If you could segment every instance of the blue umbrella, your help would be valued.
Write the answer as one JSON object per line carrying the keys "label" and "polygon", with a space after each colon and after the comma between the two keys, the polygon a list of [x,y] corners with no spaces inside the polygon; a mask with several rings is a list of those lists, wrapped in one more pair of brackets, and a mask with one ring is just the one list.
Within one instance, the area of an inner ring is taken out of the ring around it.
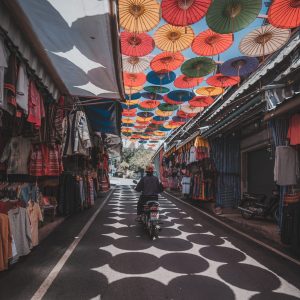
{"label": "blue umbrella", "polygon": [[121,103],[122,107],[122,108],[127,109],[134,109],[139,107],[139,105],[137,104],[132,105],[128,105],[124,103]]}
{"label": "blue umbrella", "polygon": [[259,63],[258,59],[254,57],[241,56],[239,57],[233,58],[229,60],[228,60],[221,65],[220,70],[221,73],[227,76],[240,76],[244,77],[249,75],[251,73],[256,70],[259,65]]}
{"label": "blue umbrella", "polygon": [[164,126],[160,126],[158,130],[161,131],[169,131],[173,129],[170,128],[165,128]]}
{"label": "blue umbrella", "polygon": [[155,115],[151,112],[138,112],[137,115],[138,116],[142,118],[146,118],[154,116]]}
{"label": "blue umbrella", "polygon": [[122,125],[120,126],[125,127],[134,127],[134,124],[126,123],[122,123]]}
{"label": "blue umbrella", "polygon": [[148,142],[145,140],[139,140],[138,142],[142,144],[144,144]]}
{"label": "blue umbrella", "polygon": [[132,95],[125,94],[125,99],[128,100],[136,100],[141,98],[141,93],[137,92],[139,93],[130,94]]}
{"label": "blue umbrella", "polygon": [[174,72],[162,73],[157,73],[153,71],[150,71],[147,75],[147,81],[152,84],[159,85],[165,85],[170,83],[174,81],[176,77],[175,73]]}
{"label": "blue umbrella", "polygon": [[155,93],[147,92],[143,92],[145,93],[141,93],[141,96],[147,99],[156,100],[162,100],[163,98],[163,96],[159,94]]}
{"label": "blue umbrella", "polygon": [[175,116],[171,119],[175,122],[185,122],[188,121],[184,118],[178,117],[179,116]]}
{"label": "blue umbrella", "polygon": [[195,97],[195,93],[190,91],[184,90],[176,90],[169,92],[167,95],[168,98],[174,101],[182,102],[186,102],[189,101]]}
{"label": "blue umbrella", "polygon": [[166,121],[170,118],[168,117],[154,116],[153,120],[158,121]]}

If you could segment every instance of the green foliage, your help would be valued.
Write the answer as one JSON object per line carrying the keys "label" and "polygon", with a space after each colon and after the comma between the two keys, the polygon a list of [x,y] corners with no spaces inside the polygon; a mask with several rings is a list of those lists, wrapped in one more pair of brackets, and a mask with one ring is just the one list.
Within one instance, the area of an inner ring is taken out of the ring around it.
{"label": "green foliage", "polygon": [[122,162],[121,164],[125,163],[124,162],[128,164],[128,169],[136,172],[146,168],[146,167],[151,161],[151,159],[154,153],[154,151],[150,149],[140,149],[142,148],[135,149],[123,148],[123,153]]}

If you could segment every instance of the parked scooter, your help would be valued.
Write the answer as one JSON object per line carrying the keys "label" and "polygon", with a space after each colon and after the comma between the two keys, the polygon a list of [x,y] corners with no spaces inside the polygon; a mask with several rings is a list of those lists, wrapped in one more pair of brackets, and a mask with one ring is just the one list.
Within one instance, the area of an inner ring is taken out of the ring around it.
{"label": "parked scooter", "polygon": [[268,200],[266,195],[260,194],[244,193],[243,198],[239,207],[238,208],[241,212],[242,217],[246,219],[251,219],[258,216],[265,218],[270,217],[277,222],[279,218],[279,201],[280,199],[278,190],[273,190],[272,195]]}
{"label": "parked scooter", "polygon": [[160,202],[151,200],[152,201],[147,201],[144,207],[143,211],[141,215],[141,220],[144,226],[150,237],[150,239],[158,238],[159,233],[160,229],[159,222],[159,203]]}

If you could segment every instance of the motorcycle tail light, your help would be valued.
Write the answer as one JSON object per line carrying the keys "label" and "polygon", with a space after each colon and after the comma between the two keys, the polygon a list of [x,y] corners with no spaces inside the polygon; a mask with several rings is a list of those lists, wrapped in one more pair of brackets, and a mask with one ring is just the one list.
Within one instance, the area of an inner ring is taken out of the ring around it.
{"label": "motorcycle tail light", "polygon": [[149,209],[152,211],[158,211],[158,207],[154,206]]}

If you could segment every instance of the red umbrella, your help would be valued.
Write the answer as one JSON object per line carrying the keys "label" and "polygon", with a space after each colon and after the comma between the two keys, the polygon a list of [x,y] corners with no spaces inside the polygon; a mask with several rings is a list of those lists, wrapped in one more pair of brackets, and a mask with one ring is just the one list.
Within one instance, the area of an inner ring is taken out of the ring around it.
{"label": "red umbrella", "polygon": [[203,78],[202,77],[196,78],[191,78],[185,75],[180,75],[180,76],[176,78],[174,82],[174,86],[178,88],[189,89],[187,88],[192,88],[200,84],[203,80]]}
{"label": "red umbrella", "polygon": [[149,34],[145,33],[139,33],[139,34],[131,32],[130,32],[125,31],[121,32],[121,46],[122,54],[124,54],[130,56],[144,56],[152,52],[155,46],[154,40],[153,39]]}
{"label": "red umbrella", "polygon": [[204,17],[211,3],[211,0],[162,0],[161,6],[162,12],[162,16],[166,21],[168,23],[177,26],[186,26],[195,23]]}
{"label": "red umbrella", "polygon": [[235,85],[240,83],[240,77],[238,76],[226,76],[220,73],[217,74],[208,78],[206,81],[209,85],[223,88]]}
{"label": "red umbrella", "polygon": [[177,112],[177,116],[183,118],[185,118],[186,119],[195,117],[197,114],[198,113],[185,113],[184,111],[180,110]]}
{"label": "red umbrella", "polygon": [[160,121],[152,120],[151,123],[157,125],[162,125],[166,122],[164,121]]}
{"label": "red umbrella", "polygon": [[184,56],[179,52],[174,52],[176,53],[166,51],[159,54],[154,57],[150,63],[150,66],[154,72],[161,72],[163,69],[163,73],[172,71],[180,67],[181,65],[184,61]]}
{"label": "red umbrella", "polygon": [[143,73],[127,73],[123,72],[123,76],[124,84],[125,86],[134,87],[143,85],[146,81],[146,75]]}
{"label": "red umbrella", "polygon": [[209,29],[202,32],[193,40],[192,47],[192,51],[196,54],[200,56],[213,56],[221,53],[228,49],[233,43],[233,35],[232,33],[226,34],[220,34],[215,32],[210,29]]}
{"label": "red umbrella", "polygon": [[123,109],[122,115],[128,117],[135,117],[136,115],[136,111],[138,110],[134,109]]}
{"label": "red umbrella", "polygon": [[140,103],[140,107],[147,110],[154,109],[160,105],[160,102],[156,100],[146,100]]}
{"label": "red umbrella", "polygon": [[273,25],[275,27],[288,29],[289,28],[294,28],[300,26],[300,1],[298,0],[273,0],[268,12],[268,19],[269,23]]}
{"label": "red umbrella", "polygon": [[151,122],[150,121],[136,120],[137,123],[143,125],[147,125]]}
{"label": "red umbrella", "polygon": [[147,124],[143,125],[139,124],[140,125],[135,125],[134,128],[139,129],[145,129],[147,126]]}
{"label": "red umbrella", "polygon": [[210,105],[214,102],[214,99],[212,97],[202,96],[197,96],[190,100],[189,102],[190,106],[195,107],[206,107]]}
{"label": "red umbrella", "polygon": [[164,95],[163,98],[166,103],[174,105],[179,105],[183,103],[183,101],[176,101],[171,99],[166,95]]}

